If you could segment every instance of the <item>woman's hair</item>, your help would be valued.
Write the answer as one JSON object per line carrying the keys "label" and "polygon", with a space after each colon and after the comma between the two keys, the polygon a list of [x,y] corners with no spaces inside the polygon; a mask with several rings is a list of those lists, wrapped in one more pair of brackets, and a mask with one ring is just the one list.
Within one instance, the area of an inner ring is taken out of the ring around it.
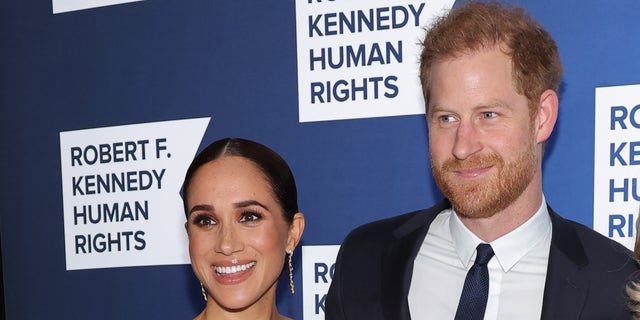
{"label": "woman's hair", "polygon": [[640,283],[632,281],[627,284],[625,291],[629,298],[628,306],[631,312],[633,317],[632,319],[636,320],[640,319]]}
{"label": "woman's hair", "polygon": [[285,221],[291,223],[295,214],[299,212],[297,201],[297,190],[293,175],[285,160],[275,152],[269,148],[259,143],[245,139],[235,138],[225,138],[212,143],[199,153],[194,159],[187,170],[183,185],[183,202],[185,213],[188,219],[188,209],[186,200],[190,185],[191,180],[199,168],[205,164],[220,158],[227,156],[236,156],[244,158],[253,162],[260,169],[267,179],[271,187],[275,197],[281,206],[283,210]]}
{"label": "woman's hair", "polygon": [[[626,285],[625,291],[629,299],[628,306],[632,314],[634,320],[640,320],[640,282],[636,281],[631,281]],[[634,256],[636,260],[640,262],[640,236],[637,235],[635,240],[634,251]],[[640,230],[640,219],[638,219],[636,223],[636,230]]]}
{"label": "woman's hair", "polygon": [[444,59],[453,58],[459,55],[497,46],[512,59],[514,86],[517,92],[526,96],[533,114],[539,98],[544,90],[551,89],[558,92],[562,74],[562,68],[556,43],[545,29],[521,8],[492,3],[471,2],[453,9],[446,15],[437,19],[428,31],[424,40],[420,61],[420,76],[425,102],[428,106],[430,94],[430,74],[433,64]]}

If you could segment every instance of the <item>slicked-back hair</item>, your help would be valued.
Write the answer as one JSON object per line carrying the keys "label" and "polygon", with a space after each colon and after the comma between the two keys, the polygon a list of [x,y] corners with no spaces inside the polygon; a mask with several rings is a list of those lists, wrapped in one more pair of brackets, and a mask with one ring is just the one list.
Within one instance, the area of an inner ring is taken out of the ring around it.
{"label": "slicked-back hair", "polygon": [[244,158],[254,163],[260,169],[267,179],[272,189],[274,195],[283,210],[285,222],[292,223],[295,213],[299,212],[297,201],[297,191],[295,181],[292,173],[288,165],[282,157],[271,149],[259,143],[249,140],[238,138],[225,138],[212,143],[200,152],[194,159],[190,165],[186,173],[183,185],[183,202],[185,213],[188,219],[188,209],[186,201],[190,186],[190,182],[197,170],[205,164],[216,160],[226,156],[236,156]]}

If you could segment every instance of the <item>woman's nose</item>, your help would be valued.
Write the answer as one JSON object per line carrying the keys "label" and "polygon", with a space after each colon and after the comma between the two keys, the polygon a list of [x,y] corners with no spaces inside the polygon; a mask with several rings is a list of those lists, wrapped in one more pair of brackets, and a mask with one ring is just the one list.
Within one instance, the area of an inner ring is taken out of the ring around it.
{"label": "woman's nose", "polygon": [[237,230],[236,230],[231,226],[227,225],[221,227],[219,232],[215,250],[220,253],[226,255],[230,255],[243,249],[243,242]]}

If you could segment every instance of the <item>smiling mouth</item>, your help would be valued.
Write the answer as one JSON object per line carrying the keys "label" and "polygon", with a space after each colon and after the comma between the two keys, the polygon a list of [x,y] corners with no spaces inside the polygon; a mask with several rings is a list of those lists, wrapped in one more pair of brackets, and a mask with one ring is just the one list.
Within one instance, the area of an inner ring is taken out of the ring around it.
{"label": "smiling mouth", "polygon": [[490,166],[488,167],[471,168],[467,169],[460,169],[453,171],[455,174],[461,177],[468,178],[475,178],[489,171],[492,167]]}
{"label": "smiling mouth", "polygon": [[214,268],[217,274],[220,275],[224,275],[233,274],[239,272],[245,271],[250,269],[256,265],[256,262],[253,261],[246,264],[234,266],[215,266]]}

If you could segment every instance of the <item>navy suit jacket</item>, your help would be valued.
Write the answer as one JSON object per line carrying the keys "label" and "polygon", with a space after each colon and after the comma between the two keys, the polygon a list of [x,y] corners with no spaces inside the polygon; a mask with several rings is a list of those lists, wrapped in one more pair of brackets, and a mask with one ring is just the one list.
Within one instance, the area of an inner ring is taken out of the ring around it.
{"label": "navy suit jacket", "polygon": [[[352,231],[344,240],[337,257],[335,272],[325,303],[325,320],[355,319],[372,320],[380,319],[397,320],[411,320],[408,303],[408,294],[412,276],[414,260],[433,220],[442,211],[450,206],[449,201],[443,200],[431,208],[413,212],[364,225]],[[545,286],[541,319],[621,319],[626,320],[631,319],[631,314],[626,305],[627,299],[624,293],[625,285],[629,280],[638,276],[639,267],[630,250],[621,245],[578,223],[564,219],[549,208],[552,225],[552,238]]]}

